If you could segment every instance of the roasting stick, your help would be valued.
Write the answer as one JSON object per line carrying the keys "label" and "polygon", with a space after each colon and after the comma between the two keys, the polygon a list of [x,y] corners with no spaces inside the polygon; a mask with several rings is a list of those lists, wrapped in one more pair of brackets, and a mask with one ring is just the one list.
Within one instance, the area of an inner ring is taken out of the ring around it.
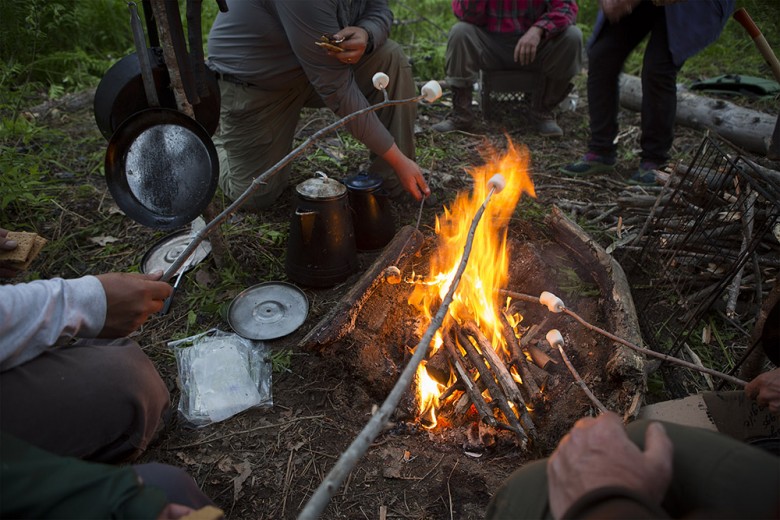
{"label": "roasting stick", "polygon": [[599,410],[602,413],[609,411],[595,396],[584,381],[578,372],[571,363],[563,348],[564,342],[562,335],[557,329],[552,329],[546,334],[546,339],[552,348],[557,348],[564,362],[574,378],[576,382],[591,401]]}
{"label": "roasting stick", "polygon": [[452,281],[436,314],[415,349],[412,357],[400,375],[398,380],[381,406],[349,446],[341,455],[325,478],[315,491],[298,516],[300,520],[318,519],[330,500],[358,461],[367,451],[371,444],[382,430],[403,396],[410,386],[418,367],[426,355],[436,331],[441,327],[467,264],[471,251],[476,229],[485,210],[493,194],[502,191],[506,183],[504,177],[497,173],[487,182],[491,189],[473,218],[466,240],[462,256]]}
{"label": "roasting stick", "polygon": [[589,323],[574,312],[567,308],[559,298],[551,293],[545,291],[538,297],[503,289],[498,291],[503,295],[520,300],[535,303],[540,303],[547,306],[550,312],[558,313],[562,312],[570,316],[587,328],[601,334],[610,339],[645,355],[653,357],[697,371],[714,376],[741,387],[747,386],[747,382],[735,377],[712,369],[694,364],[681,359],[640,347],[607,331]]}
{"label": "roasting stick", "polygon": [[424,100],[430,103],[441,97],[442,91],[441,86],[433,79],[421,87],[421,94],[411,98],[396,100],[390,100],[385,87],[390,83],[387,75],[381,72],[374,75],[373,80],[373,85],[384,93],[384,101],[364,108],[346,116],[317,131],[273,166],[256,178],[252,183],[241,195],[197,233],[194,238],[163,275],[162,280],[166,281],[170,280],[179,268],[193,253],[199,244],[219,225],[229,216],[239,209],[249,198],[252,193],[265,183],[267,179],[282,169],[322,136],[344,125],[348,122],[367,113],[378,110],[385,107],[417,102]]}

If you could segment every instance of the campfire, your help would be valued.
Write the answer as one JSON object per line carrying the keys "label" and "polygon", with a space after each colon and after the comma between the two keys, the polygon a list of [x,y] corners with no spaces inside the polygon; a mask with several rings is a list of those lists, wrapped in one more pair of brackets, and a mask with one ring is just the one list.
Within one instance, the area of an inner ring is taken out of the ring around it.
{"label": "campfire", "polygon": [[461,193],[436,221],[437,244],[426,277],[412,275],[407,281],[415,286],[407,302],[422,314],[420,336],[424,332],[452,282],[465,247],[472,220],[488,195],[490,178],[499,172],[505,179],[505,187],[498,193],[492,195],[474,235],[470,257],[441,328],[436,333],[430,356],[418,369],[416,381],[421,421],[427,428],[436,428],[439,414],[446,408],[460,415],[471,403],[478,413],[481,425],[513,431],[524,445],[536,433],[528,412],[541,391],[530,373],[515,327],[523,317],[511,307],[511,299],[501,297],[499,290],[505,287],[508,276],[507,226],[522,194],[535,196],[534,187],[528,172],[528,151],[511,144],[503,156],[492,150],[486,163],[469,171],[474,181],[472,191]]}
{"label": "campfire", "polygon": [[[634,342],[641,342],[636,315],[621,268],[583,231],[554,207],[541,227],[515,212],[522,195],[536,196],[528,171],[529,151],[510,142],[505,151],[487,150],[483,165],[469,170],[474,188],[459,195],[436,219],[433,237],[412,226],[404,226],[349,288],[301,341],[301,347],[340,358],[346,376],[363,382],[362,387],[384,407],[409,365],[417,368],[403,388],[406,393],[392,406],[392,422],[405,431],[418,428],[438,442],[459,443],[469,455],[480,455],[496,446],[514,446],[541,451],[553,446],[578,418],[600,411],[585,394],[592,391],[606,408],[628,417],[637,414],[645,388],[644,362],[639,355],[581,326],[554,308],[563,304],[556,294],[560,294],[588,320]],[[561,280],[573,276],[592,288],[587,296],[572,293]],[[502,174],[502,190],[490,189],[495,174]],[[432,339],[421,361],[417,351],[429,335]],[[551,332],[558,332],[557,340],[549,341]],[[468,246],[468,262],[462,264]]]}

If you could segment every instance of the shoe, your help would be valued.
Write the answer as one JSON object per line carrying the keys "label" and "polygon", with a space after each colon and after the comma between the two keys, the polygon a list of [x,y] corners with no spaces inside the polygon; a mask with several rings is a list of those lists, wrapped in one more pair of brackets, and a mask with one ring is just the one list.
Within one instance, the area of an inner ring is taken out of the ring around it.
{"label": "shoe", "polygon": [[656,171],[664,166],[663,165],[649,161],[642,161],[636,171],[631,176],[628,182],[632,184],[651,185],[656,183]]}
{"label": "shoe", "polygon": [[450,115],[442,121],[433,125],[431,127],[435,132],[445,133],[458,130],[467,131],[471,129],[473,125],[473,121],[469,121],[462,118],[454,117]]}
{"label": "shoe", "polygon": [[563,136],[563,131],[557,123],[552,112],[542,112],[534,111],[533,116],[536,122],[536,129],[539,135],[546,137],[559,137]]}
{"label": "shoe", "polygon": [[559,168],[561,173],[571,176],[586,176],[601,173],[613,172],[615,160],[589,151],[581,160]]}

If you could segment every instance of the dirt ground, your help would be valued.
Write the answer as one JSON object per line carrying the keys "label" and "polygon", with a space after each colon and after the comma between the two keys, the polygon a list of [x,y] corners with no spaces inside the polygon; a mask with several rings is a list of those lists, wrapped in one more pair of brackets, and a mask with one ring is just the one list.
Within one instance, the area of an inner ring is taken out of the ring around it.
{"label": "dirt ground", "polygon": [[[249,411],[201,429],[191,429],[174,419],[142,459],[184,466],[230,519],[295,518],[330,469],[384,399],[384,391],[355,369],[356,339],[349,337],[321,352],[300,349],[300,341],[352,285],[376,256],[361,252],[359,272],[332,289],[304,289],[311,307],[304,325],[289,336],[266,343],[273,354],[291,353],[289,364],[273,374],[273,407]],[[464,453],[462,431],[427,431],[409,417],[394,417],[333,497],[322,518],[482,519],[491,496],[511,472],[539,456],[547,455],[578,417],[593,413],[592,405],[572,382],[562,363],[550,370],[550,393],[542,408],[533,413],[542,437],[535,451],[521,450],[513,442],[499,442],[476,458]],[[637,164],[638,114],[625,111],[621,114],[622,161],[615,175],[581,179],[565,178],[556,168],[579,157],[587,146],[587,110],[582,95],[575,111],[561,113],[559,122],[567,134],[559,140],[537,137],[523,112],[509,114],[500,122],[484,122],[470,133],[435,134],[429,127],[447,114],[446,102],[420,107],[418,140],[428,180],[440,203],[424,209],[420,227],[427,238],[432,238],[434,217],[458,192],[469,188],[470,180],[464,169],[480,163],[486,140],[500,151],[509,139],[529,147],[537,200],[517,211],[508,234],[518,248],[534,248],[544,262],[527,273],[518,268],[511,289],[532,294],[552,286],[565,292],[563,274],[567,260],[547,235],[539,217],[557,202],[579,201],[610,206],[626,187],[623,180]],[[211,256],[184,279],[169,315],[152,318],[135,337],[157,365],[170,390],[174,407],[178,403],[177,368],[166,342],[214,327],[230,331],[224,316],[225,305],[242,289],[267,280],[285,280],[283,262],[286,243],[283,231],[291,215],[290,195],[293,184],[309,177],[318,164],[311,156],[327,157],[354,172],[366,158],[363,148],[345,147],[338,137],[324,138],[311,153],[296,161],[292,186],[274,209],[257,216],[238,212],[223,229],[231,257],[239,269],[219,270]],[[41,277],[70,276],[114,270],[135,270],[149,245],[166,234],[140,226],[118,213],[99,170],[88,175],[87,187],[74,184],[73,199],[59,201],[48,227],[37,231],[53,239],[71,237],[65,251],[48,251],[36,266]],[[602,340],[563,321],[559,325],[575,346],[571,358],[599,396],[613,391],[601,376],[604,363]],[[44,116],[70,134],[90,137],[97,133],[89,105]],[[693,153],[704,133],[680,127],[673,152],[677,157]],[[573,295],[568,305],[602,324],[597,296]],[[104,236],[119,239],[106,248],[78,231],[98,222]],[[418,206],[410,203],[397,205],[397,225],[415,224]],[[312,111],[302,123],[301,138],[322,127],[323,115]],[[398,338],[409,332],[399,318],[384,337]],[[610,227],[613,217],[591,225],[598,240],[606,239],[597,230]],[[66,171],[53,182],[75,183]],[[396,374],[390,372],[385,380],[391,386]],[[223,283],[228,276],[236,277],[232,284]],[[94,146],[84,154],[101,152]],[[592,284],[583,273],[581,283]]]}

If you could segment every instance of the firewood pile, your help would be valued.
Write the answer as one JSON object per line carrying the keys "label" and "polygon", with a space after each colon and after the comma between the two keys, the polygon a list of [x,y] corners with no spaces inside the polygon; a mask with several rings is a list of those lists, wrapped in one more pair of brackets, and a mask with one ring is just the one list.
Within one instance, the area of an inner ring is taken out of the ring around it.
{"label": "firewood pile", "polygon": [[[700,322],[709,312],[719,312],[722,318],[746,329],[757,315],[778,274],[780,264],[780,173],[760,166],[707,136],[689,164],[679,163],[671,171],[657,173],[664,186],[654,195],[621,198],[618,202],[624,219],[635,226],[630,236],[618,245],[616,256],[626,270],[636,291],[645,293],[637,307],[645,338],[657,351],[675,354],[686,346],[691,334],[701,332]],[[652,311],[661,302],[674,302],[675,308],[662,313]]]}

